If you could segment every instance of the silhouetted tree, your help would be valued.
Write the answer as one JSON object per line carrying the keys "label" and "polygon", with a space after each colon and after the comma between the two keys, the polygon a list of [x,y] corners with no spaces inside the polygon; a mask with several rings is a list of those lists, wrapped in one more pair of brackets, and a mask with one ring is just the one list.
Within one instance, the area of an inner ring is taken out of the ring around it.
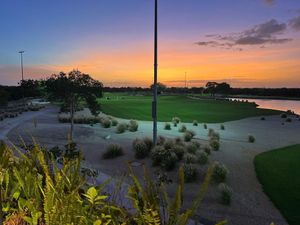
{"label": "silhouetted tree", "polygon": [[[159,82],[158,81],[157,86],[158,93],[162,93],[162,92],[166,91],[167,87],[167,86]],[[152,91],[154,87],[153,83],[150,87],[150,88]]]}
{"label": "silhouetted tree", "polygon": [[45,81],[46,89],[49,95],[50,99],[59,100],[63,102],[64,104],[69,106],[71,123],[70,136],[73,141],[74,118],[75,109],[79,102],[79,101],[84,100],[93,115],[98,115],[100,112],[100,105],[97,100],[97,98],[102,97],[102,90],[103,86],[102,83],[90,77],[90,75],[82,73],[78,70],[74,70],[66,74],[62,72],[57,75],[53,75]]}

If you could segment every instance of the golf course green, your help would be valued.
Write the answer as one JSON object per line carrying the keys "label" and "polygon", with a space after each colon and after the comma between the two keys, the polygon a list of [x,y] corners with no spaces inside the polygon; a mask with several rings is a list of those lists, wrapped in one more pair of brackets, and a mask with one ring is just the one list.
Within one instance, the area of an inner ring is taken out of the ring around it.
{"label": "golf course green", "polygon": [[[254,104],[243,102],[235,102],[222,100],[202,99],[193,99],[184,95],[173,95],[171,96],[159,96],[158,103],[158,121],[164,122],[171,121],[172,117],[180,117],[183,122],[191,122],[194,120],[198,120],[198,122],[211,123],[218,123],[246,118],[249,117],[278,114],[281,112],[267,109],[259,109]],[[152,96],[138,96],[128,95],[124,93],[105,93],[103,98],[99,100],[101,103],[103,112],[110,115],[121,118],[149,121],[151,120],[151,108]]]}
{"label": "golf course green", "polygon": [[263,153],[257,156],[256,157],[254,162],[257,174],[257,176],[261,183],[265,192],[285,217],[290,225],[300,225],[300,215],[299,211],[300,207],[300,145],[291,146]]}

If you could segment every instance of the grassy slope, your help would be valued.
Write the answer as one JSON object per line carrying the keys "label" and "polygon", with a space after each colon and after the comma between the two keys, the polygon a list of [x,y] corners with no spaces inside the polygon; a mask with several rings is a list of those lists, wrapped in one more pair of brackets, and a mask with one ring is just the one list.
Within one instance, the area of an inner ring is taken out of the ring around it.
{"label": "grassy slope", "polygon": [[264,153],[257,156],[254,161],[258,178],[260,181],[266,194],[267,194],[277,207],[282,213],[288,221],[290,225],[300,225],[300,145],[296,145],[294,146],[288,147]]}
{"label": "grassy slope", "polygon": [[[177,116],[181,118],[185,122],[191,122],[195,119],[201,122],[205,122],[209,123],[216,122],[222,122],[240,119],[253,116],[268,115],[276,114],[280,113],[277,111],[262,109],[257,109],[253,104],[243,103],[209,100],[199,100],[191,99],[185,96],[160,96],[158,104],[158,121],[170,121],[172,117]],[[103,111],[108,114],[118,117],[129,119],[147,120],[151,120],[151,104],[152,98],[149,96],[133,96],[123,95],[125,99],[121,99],[122,94],[107,94],[104,96],[111,96],[110,101],[104,98],[100,100],[102,105]]]}

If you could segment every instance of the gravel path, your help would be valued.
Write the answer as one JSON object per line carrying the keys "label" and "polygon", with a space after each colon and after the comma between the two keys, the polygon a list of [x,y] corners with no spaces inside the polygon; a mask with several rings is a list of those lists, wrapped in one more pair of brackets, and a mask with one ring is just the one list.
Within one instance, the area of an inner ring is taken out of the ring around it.
{"label": "gravel path", "polygon": [[[234,192],[232,204],[230,207],[221,205],[217,202],[216,187],[212,186],[208,192],[197,214],[201,217],[218,220],[227,219],[229,224],[236,225],[269,225],[272,221],[277,225],[286,225],[287,223],[262,190],[261,186],[257,180],[253,163],[254,156],[265,151],[281,147],[300,143],[300,121],[293,119],[293,123],[286,123],[282,125],[283,120],[278,116],[268,116],[264,122],[258,118],[251,118],[224,123],[226,130],[220,130],[220,124],[208,124],[208,128],[213,128],[221,134],[221,148],[219,152],[214,152],[210,158],[211,161],[217,160],[223,163],[229,168],[230,172],[227,183],[231,186]],[[123,134],[115,134],[115,128],[105,129],[96,124],[94,127],[87,125],[75,125],[75,139],[83,151],[87,161],[94,167],[105,174],[109,174],[115,177],[123,176],[127,168],[127,162],[134,158],[131,148],[132,140],[138,137],[151,136],[152,128],[152,123],[139,121],[139,131],[135,133],[127,132]],[[7,134],[10,140],[16,142],[20,134],[26,140],[30,140],[31,136],[35,137],[41,143],[47,145],[65,145],[69,124],[60,124],[57,120],[57,109],[53,107],[49,108],[36,115],[22,119],[19,122],[11,123],[14,128],[8,133],[10,124],[3,125],[0,121],[0,138]],[[126,152],[125,156],[112,161],[108,160],[102,160],[101,157],[107,143],[118,142],[123,146]],[[186,124],[187,128],[194,130],[197,134],[196,138],[203,144],[208,143],[207,130],[204,129],[202,123],[197,127],[192,126],[192,124]],[[192,201],[198,189],[200,182],[193,184],[187,184],[185,190],[185,202],[188,203]],[[176,129],[169,131],[163,130],[164,123],[158,123],[159,134],[170,137],[176,137],[182,135]],[[256,138],[256,142],[252,144],[247,142],[249,134],[253,134]],[[32,118],[37,117],[38,125],[36,129],[33,125]],[[150,160],[140,161],[150,166]],[[171,172],[170,176],[176,177],[176,172]],[[170,194],[174,191],[173,184],[170,188]],[[108,140],[103,138],[108,135],[112,138]],[[140,173],[139,168],[136,173]]]}

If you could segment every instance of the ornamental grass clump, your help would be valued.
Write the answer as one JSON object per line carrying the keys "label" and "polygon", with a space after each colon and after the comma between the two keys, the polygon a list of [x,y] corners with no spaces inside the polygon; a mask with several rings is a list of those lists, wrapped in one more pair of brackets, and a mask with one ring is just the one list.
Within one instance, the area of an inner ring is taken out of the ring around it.
{"label": "ornamental grass clump", "polygon": [[196,120],[193,121],[193,126],[198,126],[198,121]]}
{"label": "ornamental grass clump", "polygon": [[186,142],[190,142],[191,141],[193,137],[191,133],[187,132],[185,132],[183,136],[184,141]]}
{"label": "ornamental grass clump", "polygon": [[125,132],[127,129],[127,124],[125,123],[119,123],[116,128],[116,133],[120,134]]}
{"label": "ornamental grass clump", "polygon": [[183,157],[184,162],[187,164],[193,164],[197,163],[197,159],[196,155],[189,153],[185,153]]}
{"label": "ornamental grass clump", "polygon": [[220,127],[221,130],[225,130],[225,125],[223,124],[221,124]]}
{"label": "ornamental grass clump", "polygon": [[175,128],[176,126],[177,128],[177,126],[181,121],[182,120],[178,117],[174,117],[172,118],[172,122]]}
{"label": "ornamental grass clump", "polygon": [[153,147],[153,143],[152,139],[148,137],[144,137],[143,140],[143,141],[147,147],[148,151],[150,152]]}
{"label": "ornamental grass clump", "polygon": [[224,183],[220,183],[218,186],[219,196],[219,200],[221,204],[225,205],[229,205],[231,204],[232,194],[233,193],[231,188],[227,185]]}
{"label": "ornamental grass clump", "polygon": [[188,153],[195,154],[198,149],[199,149],[198,145],[192,142],[190,144],[189,142],[186,146],[186,150]]}
{"label": "ornamental grass clump", "polygon": [[159,166],[165,170],[167,170],[168,171],[174,169],[178,161],[178,157],[177,157],[176,153],[164,148],[163,146],[156,146],[156,147],[152,149],[151,153],[152,165],[155,166]]}
{"label": "ornamental grass clump", "polygon": [[205,145],[203,149],[205,153],[206,152],[209,156],[211,153],[211,147],[209,145]]}
{"label": "ornamental grass clump", "polygon": [[179,145],[175,145],[172,149],[172,150],[177,156],[178,160],[182,160],[183,157],[185,152],[185,148],[183,146]]}
{"label": "ornamental grass clump", "polygon": [[281,118],[287,118],[287,114],[285,113],[283,113],[279,116],[281,116]]}
{"label": "ornamental grass clump", "polygon": [[228,170],[225,165],[218,162],[215,162],[213,166],[213,171],[212,176],[213,180],[217,183],[220,183],[225,182],[226,179],[228,174]]}
{"label": "ornamental grass clump", "polygon": [[164,128],[166,130],[171,130],[171,124],[169,123],[165,123]]}
{"label": "ornamental grass clump", "polygon": [[178,131],[182,133],[184,133],[187,129],[188,128],[184,125],[182,125],[179,129]]}
{"label": "ornamental grass clump", "polygon": [[117,126],[118,124],[118,120],[114,118],[112,118],[111,121],[111,125],[113,126]]}
{"label": "ornamental grass clump", "polygon": [[148,156],[150,152],[149,148],[143,140],[137,139],[135,140],[134,140],[132,145],[133,147],[133,149],[135,153],[135,158],[139,159],[143,159],[147,157]]}
{"label": "ornamental grass clump", "polygon": [[164,170],[169,171],[173,170],[176,166],[178,161],[178,157],[177,156],[174,152],[170,152],[170,154],[167,154],[165,158],[162,160],[161,165],[161,166]]}
{"label": "ornamental grass clump", "polygon": [[248,135],[248,142],[250,143],[254,143],[255,141],[255,137],[252,135]]}
{"label": "ornamental grass clump", "polygon": [[203,127],[205,129],[209,128],[208,127],[207,124],[204,124]]}
{"label": "ornamental grass clump", "polygon": [[198,151],[196,153],[197,160],[200,165],[203,165],[207,163],[208,161],[208,157],[207,153],[202,150]]}
{"label": "ornamental grass clump", "polygon": [[220,144],[219,140],[215,139],[210,139],[209,144],[212,150],[217,151],[220,149]]}
{"label": "ornamental grass clump", "polygon": [[292,121],[292,119],[291,118],[287,118],[286,121],[286,122],[291,123]]}
{"label": "ornamental grass clump", "polygon": [[196,181],[198,177],[198,172],[196,166],[192,164],[185,164],[183,165],[184,177],[184,181],[187,183]]}
{"label": "ornamental grass clump", "polygon": [[175,144],[174,140],[172,139],[166,139],[166,140],[163,145],[166,150],[169,150],[173,148]]}
{"label": "ornamental grass clump", "polygon": [[136,132],[138,130],[138,126],[139,126],[137,121],[133,120],[130,120],[128,126],[128,130],[131,132]]}
{"label": "ornamental grass clump", "polygon": [[107,117],[107,118],[102,119],[102,124],[101,122],[102,126],[102,127],[106,128],[110,128],[112,124],[111,120]]}
{"label": "ornamental grass clump", "polygon": [[123,149],[120,145],[116,144],[109,144],[107,147],[105,152],[103,153],[102,158],[105,159],[112,159],[123,155]]}
{"label": "ornamental grass clump", "polygon": [[166,138],[160,135],[159,137],[158,135],[157,141],[157,145],[161,146],[162,145],[165,143],[166,139]]}

